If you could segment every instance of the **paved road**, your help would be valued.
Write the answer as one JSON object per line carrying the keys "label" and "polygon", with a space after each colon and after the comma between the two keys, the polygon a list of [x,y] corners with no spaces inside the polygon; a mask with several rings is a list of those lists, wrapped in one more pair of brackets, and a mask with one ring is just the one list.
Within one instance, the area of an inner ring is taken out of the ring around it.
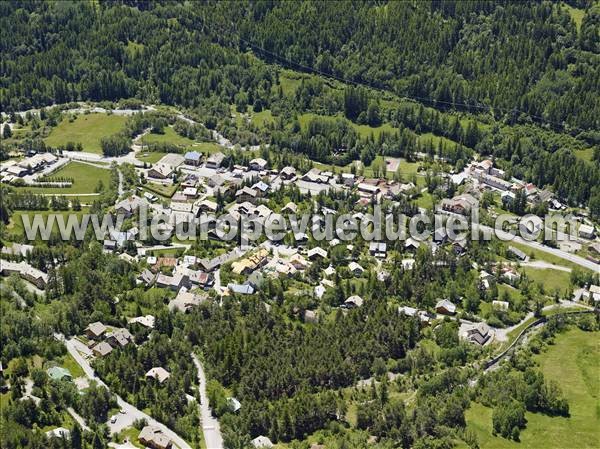
{"label": "paved road", "polygon": [[600,273],[600,265],[584,258],[561,250],[544,245],[534,241],[529,241],[524,239],[519,236],[514,236],[510,233],[499,230],[496,231],[492,228],[487,226],[479,225],[479,229],[485,232],[491,232],[502,239],[511,239],[513,241],[527,246],[556,256],[585,268],[589,269],[597,273]]}
{"label": "paved road", "polygon": [[82,429],[86,431],[90,431],[90,428],[86,425],[85,421],[73,408],[69,407],[67,409],[68,412],[79,425]]}
{"label": "paved road", "polygon": [[[166,426],[122,399],[120,396],[115,394],[116,399],[119,406],[124,413],[120,414],[128,416],[131,423],[138,419],[145,419],[149,425],[157,427],[172,440],[175,445],[181,449],[191,449],[191,446],[187,443],[173,431]],[[55,334],[56,339],[63,341],[68,351],[75,360],[81,367],[88,378],[94,380],[99,384],[109,389],[107,385],[97,376],[87,360],[81,354],[78,349],[82,347],[86,348],[82,343],[75,339],[65,340],[63,336],[59,334]]]}
{"label": "paved road", "polygon": [[207,449],[223,449],[223,441],[218,420],[212,416],[206,391],[206,377],[201,363],[195,354],[192,353],[191,356],[193,361],[196,366],[198,374],[199,389],[201,401],[200,406],[203,433]]}

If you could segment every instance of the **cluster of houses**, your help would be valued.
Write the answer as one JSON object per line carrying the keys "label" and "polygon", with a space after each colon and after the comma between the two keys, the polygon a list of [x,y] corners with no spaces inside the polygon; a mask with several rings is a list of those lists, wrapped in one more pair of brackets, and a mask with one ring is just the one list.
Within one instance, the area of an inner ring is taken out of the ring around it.
{"label": "cluster of houses", "polygon": [[[56,155],[49,153],[38,153],[20,160],[12,160],[4,162],[0,166],[0,174],[3,182],[10,183],[20,178],[23,178],[29,175],[40,174],[57,168],[59,159]],[[65,158],[64,163],[69,162]]]}
{"label": "cluster of houses", "polygon": [[48,282],[48,274],[32,266],[28,263],[24,261],[18,262],[13,262],[2,259],[0,261],[0,274],[7,276],[14,274],[18,275],[23,279],[30,282],[40,289],[45,289]]}

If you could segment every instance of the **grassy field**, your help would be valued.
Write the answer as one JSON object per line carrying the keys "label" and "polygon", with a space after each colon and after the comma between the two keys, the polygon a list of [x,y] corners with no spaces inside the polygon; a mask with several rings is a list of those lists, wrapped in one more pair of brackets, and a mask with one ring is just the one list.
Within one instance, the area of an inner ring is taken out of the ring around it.
{"label": "grassy field", "polygon": [[466,414],[468,427],[478,435],[479,444],[482,449],[530,449],[596,448],[600,447],[600,404],[599,400],[600,388],[600,378],[598,374],[600,367],[600,332],[586,333],[576,328],[557,337],[554,345],[549,347],[547,351],[534,358],[547,379],[557,381],[570,405],[570,417],[550,417],[542,414],[526,413],[527,428],[521,432],[521,442],[515,442],[492,436],[492,409],[473,402]]}
{"label": "grassy field", "polygon": [[186,148],[193,146],[195,143],[195,141],[188,138],[180,135],[171,127],[164,127],[164,134],[154,134],[150,133],[144,136],[142,140],[144,144],[159,143],[167,143],[175,145],[179,147]]}
{"label": "grassy field", "polygon": [[435,150],[441,140],[446,148],[454,147],[457,143],[445,137],[437,136],[432,133],[426,133],[419,136],[418,141],[422,146],[430,141]]}
{"label": "grassy field", "polygon": [[513,246],[520,249],[525,252],[529,257],[533,256],[532,260],[540,260],[545,261],[552,264],[566,267],[571,268],[577,268],[585,271],[586,269],[580,266],[562,258],[546,252],[536,249],[530,247],[520,243],[513,241],[508,243],[508,245]]}
{"label": "grassy field", "polygon": [[172,186],[167,186],[160,184],[149,182],[145,184],[144,183],[143,188],[151,193],[159,195],[166,198],[171,198],[177,190],[180,184],[170,185]]}
{"label": "grassy field", "polygon": [[84,114],[79,116],[72,122],[65,118],[61,122],[57,127],[52,130],[49,136],[45,139],[45,143],[53,147],[64,145],[68,142],[81,143],[84,151],[98,154],[102,154],[100,143],[102,137],[108,136],[117,133],[123,129],[127,118],[122,116],[102,114]]}
{"label": "grassy field", "polygon": [[84,377],[85,373],[81,367],[70,354],[65,354],[61,359],[57,360],[58,365],[69,370],[73,378]]}
{"label": "grassy field", "polygon": [[[11,219],[6,228],[9,234],[12,234],[18,236],[24,236],[23,216],[28,214],[30,222],[32,224],[34,214],[41,214],[43,218],[44,222],[46,222],[48,215],[53,214],[61,215],[66,223],[70,214],[75,213],[71,211],[53,211],[49,210],[45,211],[23,211],[19,210],[13,212]],[[76,212],[78,216],[86,212],[88,208],[82,208],[82,212]],[[52,229],[57,232],[58,228],[55,221]]]}
{"label": "grassy field", "polygon": [[591,162],[593,157],[593,152],[594,152],[592,148],[586,148],[588,149],[574,151],[575,156],[582,160],[589,162]]}
{"label": "grassy field", "polygon": [[99,182],[101,180],[105,188],[110,184],[110,170],[93,166],[89,164],[78,162],[70,162],[49,176],[54,177],[64,177],[73,179],[73,183],[71,187],[65,188],[21,187],[17,188],[18,191],[28,191],[39,194],[54,194],[58,195],[65,194],[85,194],[94,193]]}
{"label": "grassy field", "polygon": [[529,279],[535,283],[542,284],[547,294],[551,295],[555,290],[559,290],[561,293],[567,290],[570,284],[570,273],[562,270],[546,269],[541,269],[529,267],[524,267],[524,271],[527,275]]}
{"label": "grassy field", "polygon": [[351,122],[342,116],[341,115],[333,116],[327,116],[311,113],[306,113],[298,116],[298,120],[303,130],[307,129],[308,125],[312,119],[317,118],[334,121],[339,119],[346,120],[357,132],[363,139],[372,135],[377,139],[381,133],[385,132],[388,133],[392,133],[397,132],[397,129],[392,127],[389,123],[385,123],[377,127],[373,127],[368,125],[361,125]]}

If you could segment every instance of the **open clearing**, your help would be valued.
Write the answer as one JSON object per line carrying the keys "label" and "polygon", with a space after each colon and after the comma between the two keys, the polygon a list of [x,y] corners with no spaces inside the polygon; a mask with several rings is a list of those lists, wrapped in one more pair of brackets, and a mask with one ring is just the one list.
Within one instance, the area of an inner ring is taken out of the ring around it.
{"label": "open clearing", "polygon": [[546,378],[557,382],[569,403],[571,416],[567,418],[546,416],[541,414],[526,412],[527,426],[521,433],[521,442],[516,442],[492,436],[492,409],[473,402],[466,414],[468,428],[476,432],[481,449],[523,449],[554,448],[559,449],[570,448],[600,448],[600,404],[599,400],[600,388],[600,378],[598,374],[600,367],[600,332],[585,332],[578,329],[572,329],[556,337],[556,343],[535,358]]}
{"label": "open clearing", "polygon": [[69,194],[84,194],[95,193],[100,180],[106,189],[110,182],[111,171],[107,168],[100,168],[89,164],[78,162],[69,162],[69,163],[50,175],[50,177],[57,177],[72,178],[73,182],[72,187],[64,188],[24,187],[18,187],[17,190],[21,192],[27,191],[38,194],[54,194],[58,195]]}
{"label": "open clearing", "polygon": [[65,116],[59,125],[51,131],[49,136],[44,140],[46,144],[55,147],[65,145],[69,142],[80,143],[83,145],[83,151],[98,154],[102,154],[100,142],[102,137],[108,136],[117,133],[123,129],[127,118],[123,116],[95,113],[93,114],[84,114],[80,115],[72,122]]}

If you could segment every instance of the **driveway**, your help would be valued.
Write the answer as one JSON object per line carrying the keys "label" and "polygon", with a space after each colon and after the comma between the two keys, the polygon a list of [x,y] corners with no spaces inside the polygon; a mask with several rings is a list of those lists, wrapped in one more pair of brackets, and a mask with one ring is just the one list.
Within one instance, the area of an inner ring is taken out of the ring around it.
{"label": "driveway", "polygon": [[218,420],[214,417],[212,415],[206,391],[206,377],[201,363],[196,355],[192,353],[191,356],[194,363],[197,369],[198,375],[199,389],[201,401],[200,408],[203,433],[207,449],[223,449],[223,441]]}

